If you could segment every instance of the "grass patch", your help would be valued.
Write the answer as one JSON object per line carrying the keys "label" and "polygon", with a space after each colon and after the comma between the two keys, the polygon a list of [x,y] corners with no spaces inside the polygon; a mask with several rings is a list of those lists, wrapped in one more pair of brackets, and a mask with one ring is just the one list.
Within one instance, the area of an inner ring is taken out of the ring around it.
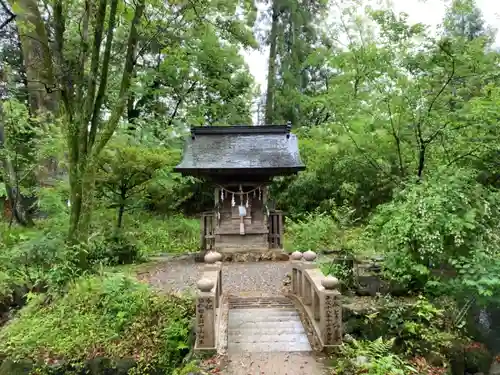
{"label": "grass patch", "polygon": [[96,358],[122,359],[127,358],[133,359],[137,367],[143,370],[160,368],[165,371],[171,371],[178,366],[189,349],[188,343],[191,323],[195,311],[193,299],[187,297],[158,295],[146,285],[122,274],[107,274],[82,278],[71,284],[67,294],[56,298],[50,303],[45,303],[47,295],[37,295],[20,311],[19,315],[0,331],[0,357],[15,360],[27,360],[45,365],[58,362],[71,363],[84,363]]}

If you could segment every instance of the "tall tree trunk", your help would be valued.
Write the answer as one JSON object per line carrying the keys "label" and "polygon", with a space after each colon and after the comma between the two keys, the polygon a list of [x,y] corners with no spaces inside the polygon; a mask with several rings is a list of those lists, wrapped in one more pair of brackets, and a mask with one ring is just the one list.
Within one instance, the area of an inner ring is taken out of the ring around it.
{"label": "tall tree trunk", "polygon": [[[49,44],[46,26],[39,9],[37,0],[8,0],[16,12],[16,23],[19,39],[26,81],[28,108],[32,118],[39,116],[47,116],[51,117],[57,115],[59,98],[54,71],[52,56]],[[37,170],[38,172],[29,172],[23,181],[23,185],[32,187],[43,183],[48,176],[54,176],[57,171],[57,161],[50,158],[42,161],[31,158],[31,146],[21,147],[21,152],[30,163],[39,163],[44,168],[30,168],[31,171]],[[33,130],[28,136],[35,140],[36,134]],[[33,127],[38,126],[36,121],[31,121]],[[19,173],[11,169],[5,173]],[[26,214],[26,219],[30,220]]]}
{"label": "tall tree trunk", "polygon": [[10,0],[11,5],[20,11],[17,12],[16,23],[18,30],[22,49],[27,81],[30,113],[34,116],[41,112],[46,113],[56,113],[58,106],[58,92],[56,88],[52,58],[45,24],[40,13],[37,0]]}
{"label": "tall tree trunk", "polygon": [[[132,22],[128,39],[126,55],[118,99],[107,121],[101,121],[101,109],[107,85],[107,74],[109,70],[111,51],[118,0],[112,0],[110,9],[109,22],[106,39],[106,45],[102,64],[95,64],[98,59],[100,50],[101,38],[94,35],[94,43],[89,74],[90,79],[87,85],[87,97],[84,108],[84,113],[71,125],[71,118],[67,118],[69,129],[68,138],[70,153],[70,179],[71,207],[70,224],[68,236],[70,242],[76,243],[84,241],[88,238],[94,192],[95,176],[95,160],[113,135],[126,108],[129,97],[130,85],[135,65],[135,53],[138,40],[138,28],[145,6],[145,0],[138,0]],[[93,80],[99,74],[99,65],[101,66],[99,88]],[[100,0],[100,10],[105,9],[107,0]],[[97,16],[101,18],[105,13],[99,12]],[[96,28],[95,32],[102,32],[102,28]],[[90,99],[95,96],[95,101]],[[90,130],[88,125],[90,120]]]}
{"label": "tall tree trunk", "polygon": [[24,205],[23,198],[20,192],[18,176],[8,152],[5,146],[6,142],[3,109],[3,105],[0,101],[0,150],[1,166],[4,172],[4,181],[7,193],[8,201],[10,205],[13,217],[17,223],[23,226],[33,226],[33,221]]}
{"label": "tall tree trunk", "polygon": [[279,5],[279,0],[273,0],[272,11],[272,21],[271,30],[269,38],[270,50],[269,55],[266,97],[265,112],[265,124],[273,124],[274,120],[274,95],[276,87],[276,68],[277,50],[279,19],[279,14],[280,10]]}

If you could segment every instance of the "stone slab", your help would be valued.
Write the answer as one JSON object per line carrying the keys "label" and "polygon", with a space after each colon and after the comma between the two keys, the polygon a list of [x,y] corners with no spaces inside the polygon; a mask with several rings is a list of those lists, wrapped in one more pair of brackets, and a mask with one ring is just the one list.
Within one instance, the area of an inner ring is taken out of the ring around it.
{"label": "stone slab", "polygon": [[312,351],[311,347],[309,343],[295,343],[277,342],[275,343],[229,343],[228,350],[228,354],[247,352],[248,353],[258,353],[281,352],[310,352]]}
{"label": "stone slab", "polygon": [[297,311],[287,308],[251,308],[247,309],[231,309],[229,313],[229,326],[230,328],[235,324],[247,323],[266,322],[279,322],[296,321],[300,322],[300,318]]}
{"label": "stone slab", "polygon": [[278,328],[275,327],[275,325],[270,325],[270,323],[267,327],[263,327],[259,324],[259,328],[252,326],[244,326],[237,328],[233,328],[231,331],[231,335],[237,337],[243,335],[247,335],[251,334],[256,335],[261,335],[261,336],[269,334],[271,329],[277,334],[281,335],[302,333],[305,332],[304,328],[301,324],[291,323],[290,325],[284,326],[283,325]]}
{"label": "stone slab", "polygon": [[278,352],[269,352],[267,353],[244,353],[234,354],[230,356],[228,366],[223,372],[224,375],[317,375],[327,375],[326,367],[320,359],[314,357],[311,353],[303,352],[290,353]]}
{"label": "stone slab", "polygon": [[295,309],[287,308],[257,308],[238,309],[233,309],[229,310],[228,323],[228,353],[249,352],[308,352],[312,351],[308,338],[301,321],[298,313]]}
{"label": "stone slab", "polygon": [[[267,321],[262,321],[257,324],[249,322],[246,322],[239,325],[228,328],[234,330],[240,330],[244,329],[249,330],[268,330],[277,327],[277,322],[273,321],[265,322]],[[301,322],[289,321],[291,322],[281,323],[279,326],[280,329],[290,328],[299,329],[303,329],[303,326]]]}
{"label": "stone slab", "polygon": [[236,343],[240,344],[245,343],[258,343],[262,344],[281,343],[309,343],[307,336],[303,334],[305,331],[291,332],[284,332],[279,329],[273,329],[267,331],[270,333],[264,334],[257,332],[253,332],[253,330],[251,334],[243,333],[237,334],[233,332],[228,334],[228,338],[232,343]]}

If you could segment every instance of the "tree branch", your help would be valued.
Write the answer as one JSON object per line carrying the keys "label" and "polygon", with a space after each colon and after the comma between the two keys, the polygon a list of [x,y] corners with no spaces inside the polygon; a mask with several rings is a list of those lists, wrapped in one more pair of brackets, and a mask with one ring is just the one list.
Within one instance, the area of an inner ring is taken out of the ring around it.
{"label": "tree branch", "polygon": [[100,55],[105,19],[107,3],[107,0],[100,0],[95,22],[95,26],[93,46],[90,69],[86,93],[86,97],[82,119],[82,123],[80,125],[80,146],[82,155],[87,155],[89,148],[88,142],[89,124],[93,112],[95,95],[97,84],[97,79],[99,72]]}
{"label": "tree branch", "polygon": [[112,46],[113,39],[116,20],[116,16],[118,4],[118,0],[112,0],[110,11],[108,27],[106,38],[106,43],[101,72],[101,78],[96,99],[94,104],[94,108],[92,116],[89,138],[89,150],[93,147],[99,123],[102,103],[103,105],[107,85]]}
{"label": "tree branch", "polygon": [[[172,114],[168,122],[168,125],[171,126],[174,119],[177,114],[178,110],[184,99],[184,97],[179,97],[178,102],[177,100],[176,105]],[[191,85],[185,93],[184,96],[188,95],[189,93],[193,91],[196,86],[197,82],[195,81],[193,81]]]}
{"label": "tree branch", "polygon": [[7,13],[8,17],[1,25],[0,23],[0,31],[16,18],[16,14],[13,13],[7,6],[4,1],[5,0],[0,0],[0,5],[4,10]]}
{"label": "tree branch", "polygon": [[78,91],[76,97],[76,103],[83,103],[84,87],[83,83],[85,72],[85,64],[87,59],[89,46],[89,19],[91,11],[91,7],[90,0],[85,0],[85,8],[83,17],[82,22],[82,26],[80,30],[79,28],[81,38],[80,47],[80,52],[78,58],[77,69],[77,73],[78,81],[77,83],[78,87]]}
{"label": "tree branch", "polygon": [[132,22],[127,45],[126,59],[120,87],[119,98],[102,134],[98,144],[93,153],[96,157],[102,150],[112,136],[116,128],[126,106],[131,82],[131,78],[134,67],[135,60],[134,55],[138,40],[138,28],[145,6],[145,0],[138,0],[136,10]]}

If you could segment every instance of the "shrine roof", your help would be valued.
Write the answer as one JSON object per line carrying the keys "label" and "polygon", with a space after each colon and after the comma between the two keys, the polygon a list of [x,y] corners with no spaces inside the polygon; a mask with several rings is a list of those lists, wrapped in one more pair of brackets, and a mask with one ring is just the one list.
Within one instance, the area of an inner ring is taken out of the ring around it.
{"label": "shrine roof", "polygon": [[291,128],[289,125],[265,125],[261,126],[231,126],[209,127],[192,127],[191,135],[186,141],[183,154],[183,158],[180,164],[176,166],[175,171],[187,175],[202,177],[207,177],[211,175],[250,174],[257,174],[271,176],[292,174],[305,169],[300,157],[297,137],[290,132]]}

